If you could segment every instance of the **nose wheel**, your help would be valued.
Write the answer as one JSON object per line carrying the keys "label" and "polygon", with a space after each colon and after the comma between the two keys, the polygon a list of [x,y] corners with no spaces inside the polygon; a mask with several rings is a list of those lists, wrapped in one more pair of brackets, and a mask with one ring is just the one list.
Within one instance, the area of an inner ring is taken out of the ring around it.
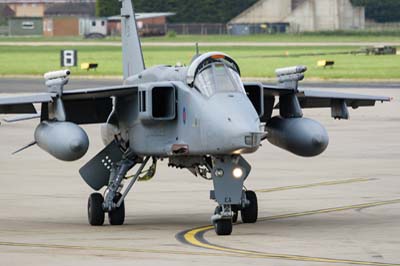
{"label": "nose wheel", "polygon": [[254,223],[257,221],[258,217],[258,202],[257,197],[255,192],[248,190],[250,191],[245,191],[246,198],[248,202],[248,204],[241,210],[241,214],[242,222],[245,223]]}
{"label": "nose wheel", "polygon": [[233,227],[233,223],[237,223],[239,209],[240,210],[243,223],[256,223],[258,216],[258,203],[256,193],[253,191],[245,191],[244,207],[240,208],[239,206],[235,205],[227,205],[217,206],[214,213],[213,217],[211,218],[214,226],[215,231],[217,235],[231,235]]}
{"label": "nose wheel", "polygon": [[229,205],[225,205],[223,206],[217,206],[214,212],[214,217],[213,215],[212,220],[216,234],[219,235],[231,235],[233,226],[232,221],[232,211],[230,206]]}
{"label": "nose wheel", "polygon": [[233,226],[232,224],[232,220],[230,219],[223,219],[216,221],[214,224],[214,228],[217,235],[231,235]]}

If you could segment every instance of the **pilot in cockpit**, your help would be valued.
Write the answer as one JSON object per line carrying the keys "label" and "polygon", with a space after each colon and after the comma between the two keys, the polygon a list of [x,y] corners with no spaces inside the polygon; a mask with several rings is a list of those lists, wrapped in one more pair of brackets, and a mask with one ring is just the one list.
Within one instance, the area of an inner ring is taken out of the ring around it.
{"label": "pilot in cockpit", "polygon": [[210,60],[207,60],[200,65],[194,81],[193,87],[206,97],[210,97],[217,93],[230,92],[241,92],[245,93],[244,87],[240,77],[239,72],[235,65],[223,59],[214,59],[210,58]]}

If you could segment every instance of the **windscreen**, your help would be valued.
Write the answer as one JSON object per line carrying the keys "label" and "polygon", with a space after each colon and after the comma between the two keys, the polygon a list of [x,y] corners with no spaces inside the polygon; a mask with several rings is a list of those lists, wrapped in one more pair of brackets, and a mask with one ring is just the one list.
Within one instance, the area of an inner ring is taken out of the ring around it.
{"label": "windscreen", "polygon": [[214,62],[204,66],[198,73],[195,78],[194,87],[204,95],[207,97],[211,97],[213,95],[217,93],[224,92],[244,92],[244,88],[239,75],[236,71],[231,68],[220,62]]}

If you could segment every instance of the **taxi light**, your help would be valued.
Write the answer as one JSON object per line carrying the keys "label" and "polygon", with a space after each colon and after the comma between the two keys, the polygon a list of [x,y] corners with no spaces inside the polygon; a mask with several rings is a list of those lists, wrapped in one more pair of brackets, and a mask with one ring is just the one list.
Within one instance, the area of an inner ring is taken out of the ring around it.
{"label": "taxi light", "polygon": [[243,174],[243,169],[239,167],[235,167],[237,168],[234,168],[232,173],[234,177],[235,178],[239,179],[242,178],[244,173]]}

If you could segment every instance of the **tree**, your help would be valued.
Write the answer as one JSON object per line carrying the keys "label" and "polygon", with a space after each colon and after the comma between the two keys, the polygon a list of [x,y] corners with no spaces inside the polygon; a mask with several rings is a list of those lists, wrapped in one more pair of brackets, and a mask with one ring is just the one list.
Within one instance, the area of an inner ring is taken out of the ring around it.
{"label": "tree", "polygon": [[365,6],[366,10],[366,18],[374,20],[378,22],[389,22],[400,21],[400,1],[396,0],[350,0],[354,5],[361,6]]}
{"label": "tree", "polygon": [[136,12],[173,12],[177,14],[169,19],[170,22],[189,23],[225,23],[256,2],[258,0],[133,0]]}
{"label": "tree", "polygon": [[96,3],[96,15],[100,17],[105,17],[112,16],[120,14],[120,8],[121,4],[120,4],[119,0],[97,0]]}

